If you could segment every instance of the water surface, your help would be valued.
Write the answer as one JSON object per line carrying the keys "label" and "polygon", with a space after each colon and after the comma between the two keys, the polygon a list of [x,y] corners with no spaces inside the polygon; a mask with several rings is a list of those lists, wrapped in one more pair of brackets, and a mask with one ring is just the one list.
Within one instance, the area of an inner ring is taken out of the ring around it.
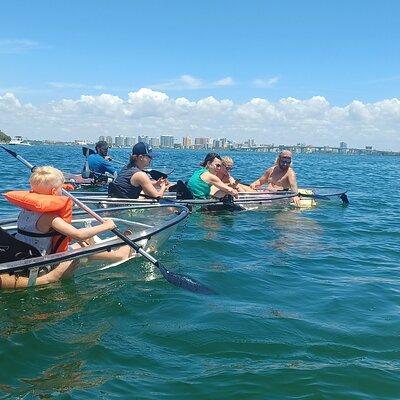
{"label": "water surface", "polygon": [[[186,292],[170,285],[145,261],[135,261],[116,268],[47,287],[12,293],[0,293],[0,398],[42,398],[229,399],[398,399],[400,390],[399,254],[400,216],[396,195],[399,191],[397,168],[400,159],[393,157],[322,155],[297,155],[294,164],[300,184],[344,186],[349,189],[350,206],[344,207],[338,202],[326,202],[311,210],[278,209],[230,214],[192,214],[186,226],[157,254],[172,270],[190,275],[219,291],[219,296],[206,297]],[[69,171],[80,171],[83,160],[80,149],[75,147],[44,147],[15,148],[33,164],[51,164]],[[253,181],[273,160],[274,154],[230,152],[236,161],[234,175],[244,181]],[[206,153],[191,151],[161,151],[155,165],[176,165],[171,179],[188,177]],[[28,170],[4,152],[0,183],[1,191],[27,187]],[[15,214],[15,209],[1,201],[0,217]],[[129,150],[111,149],[112,154],[121,160],[128,158]]]}

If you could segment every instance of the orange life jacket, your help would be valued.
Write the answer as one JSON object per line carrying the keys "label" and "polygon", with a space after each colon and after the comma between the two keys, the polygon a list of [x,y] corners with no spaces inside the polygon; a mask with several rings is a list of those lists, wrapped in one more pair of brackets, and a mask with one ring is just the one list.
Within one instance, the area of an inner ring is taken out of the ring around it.
{"label": "orange life jacket", "polygon": [[[4,197],[12,204],[20,208],[30,211],[41,213],[55,213],[65,221],[68,223],[72,223],[72,207],[73,203],[72,200],[65,196],[49,195],[39,194],[27,191],[11,191],[4,194]],[[66,251],[71,240],[71,238],[56,232],[52,239],[52,253],[56,253]]]}

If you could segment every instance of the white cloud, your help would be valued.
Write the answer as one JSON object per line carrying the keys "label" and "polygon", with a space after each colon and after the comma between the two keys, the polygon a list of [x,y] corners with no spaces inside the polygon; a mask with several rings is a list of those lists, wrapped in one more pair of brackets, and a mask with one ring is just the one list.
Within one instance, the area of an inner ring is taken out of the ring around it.
{"label": "white cloud", "polygon": [[168,81],[156,84],[150,86],[151,89],[165,89],[174,90],[195,89],[199,89],[204,87],[204,82],[200,79],[187,74],[185,74],[176,79],[172,79]]}
{"label": "white cloud", "polygon": [[49,86],[55,89],[89,89],[104,90],[105,88],[104,86],[100,85],[91,85],[79,83],[65,82],[49,82],[48,85]]}
{"label": "white cloud", "polygon": [[229,86],[233,86],[235,84],[234,79],[228,76],[228,77],[223,78],[214,82],[213,85],[219,87]]}
{"label": "white cloud", "polygon": [[157,90],[186,90],[205,89],[209,88],[233,86],[235,83],[232,77],[225,77],[218,80],[212,82],[208,82],[190,75],[188,74],[179,76],[181,77],[174,79],[158,84],[150,85],[150,88]]}
{"label": "white cloud", "polygon": [[253,80],[253,85],[260,88],[270,88],[277,84],[280,79],[279,77],[275,76],[274,77],[268,78],[258,78]]}
{"label": "white cloud", "polygon": [[162,92],[146,88],[142,88],[137,91],[128,93],[126,98],[105,93],[95,96],[83,95],[75,99],[69,99],[38,105],[25,104],[12,93],[0,94],[0,129],[13,136],[19,134],[33,138],[55,138],[66,140],[81,138],[96,139],[101,134],[136,134],[141,133],[156,136],[167,132],[178,137],[188,134],[195,136],[227,137],[238,141],[250,137],[255,138],[258,143],[280,143],[293,144],[299,142],[318,145],[337,145],[341,141],[347,141],[349,146],[362,147],[369,144],[376,148],[400,150],[400,99],[386,99],[373,103],[366,103],[356,100],[347,105],[341,107],[330,104],[323,96],[315,96],[308,99],[285,98],[273,103],[263,98],[255,98],[243,103],[236,103],[228,99],[220,99],[210,96],[193,101],[183,97],[173,98]]}
{"label": "white cloud", "polygon": [[22,39],[0,39],[0,54],[20,54],[28,52],[32,50],[40,49],[44,46],[35,41]]}

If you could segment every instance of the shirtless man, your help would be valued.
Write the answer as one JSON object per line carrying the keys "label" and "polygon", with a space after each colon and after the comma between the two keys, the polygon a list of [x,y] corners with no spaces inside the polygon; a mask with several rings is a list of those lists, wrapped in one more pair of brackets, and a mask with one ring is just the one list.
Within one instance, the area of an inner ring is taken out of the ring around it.
{"label": "shirtless man", "polygon": [[[264,174],[257,180],[253,182],[249,188],[256,189],[263,185],[267,183],[268,184],[267,189],[272,191],[285,190],[289,190],[293,192],[298,192],[298,188],[297,184],[296,175],[293,169],[290,165],[292,160],[292,153],[288,150],[283,150],[279,155],[274,165],[266,170]],[[293,198],[294,203],[297,204],[299,200],[297,196]]]}

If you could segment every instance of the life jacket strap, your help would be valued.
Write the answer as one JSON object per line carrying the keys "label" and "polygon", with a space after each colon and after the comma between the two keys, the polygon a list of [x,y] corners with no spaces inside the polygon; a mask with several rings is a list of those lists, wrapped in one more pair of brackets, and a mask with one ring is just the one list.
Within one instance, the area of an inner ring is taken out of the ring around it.
{"label": "life jacket strap", "polygon": [[27,231],[19,228],[17,229],[18,233],[19,233],[26,236],[35,237],[52,237],[60,234],[55,231],[51,231],[47,233],[40,233]]}
{"label": "life jacket strap", "polygon": [[52,253],[56,253],[59,247],[62,243],[67,237],[67,236],[58,233],[56,234],[60,236],[57,241],[52,247]]}

